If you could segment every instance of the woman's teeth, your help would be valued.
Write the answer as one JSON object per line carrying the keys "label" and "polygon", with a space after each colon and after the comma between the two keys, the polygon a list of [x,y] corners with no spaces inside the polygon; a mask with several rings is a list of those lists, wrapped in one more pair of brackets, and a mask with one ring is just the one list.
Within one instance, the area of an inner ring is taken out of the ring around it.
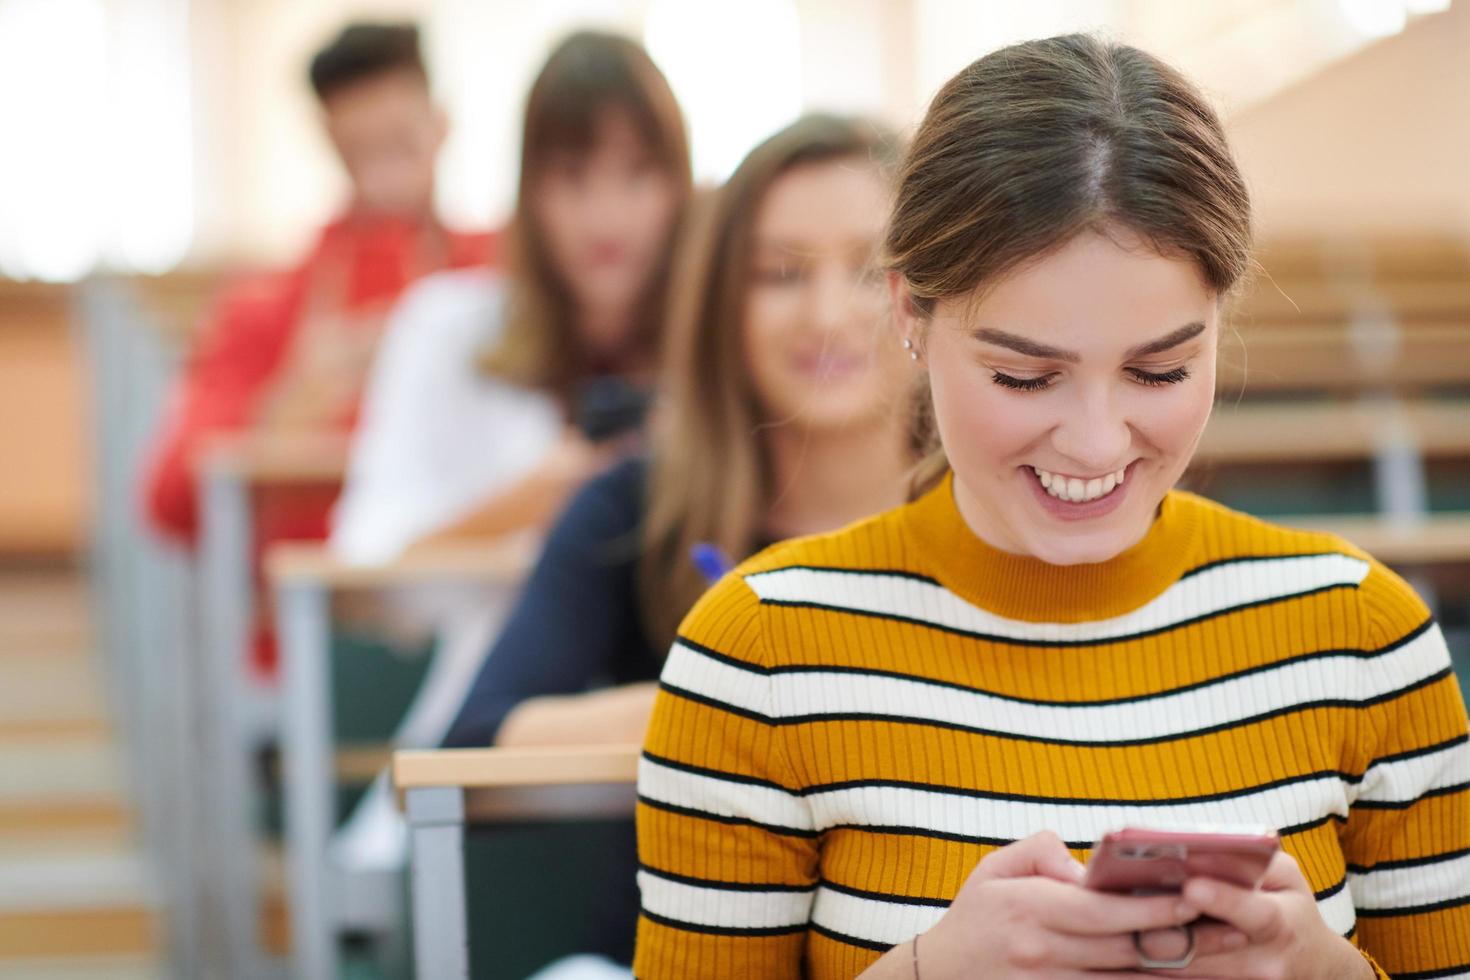
{"label": "woman's teeth", "polygon": [[1107,495],[1124,482],[1126,468],[1101,478],[1085,480],[1056,475],[1038,468],[1032,467],[1042,485],[1051,496],[1070,502],[1087,502]]}

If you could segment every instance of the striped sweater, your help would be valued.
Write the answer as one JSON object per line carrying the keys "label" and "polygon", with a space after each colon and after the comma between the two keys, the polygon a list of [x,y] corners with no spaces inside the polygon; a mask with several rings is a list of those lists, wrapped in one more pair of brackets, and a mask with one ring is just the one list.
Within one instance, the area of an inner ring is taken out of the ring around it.
{"label": "striped sweater", "polygon": [[635,973],[642,978],[853,978],[891,947],[934,925],[978,861],[997,847],[1049,827],[1082,859],[1105,830],[1136,824],[1249,823],[1277,827],[1316,893],[1322,918],[1397,978],[1470,977],[1470,757],[1466,713],[1441,634],[1422,603],[1396,575],[1337,537],[1277,528],[1183,492],[1170,493],[1145,540],[1105,564],[1062,567],[992,549],[967,529],[947,481],[917,501],[844,530],[771,548],[726,577],[689,614],[666,664],[639,774],[640,920]]}

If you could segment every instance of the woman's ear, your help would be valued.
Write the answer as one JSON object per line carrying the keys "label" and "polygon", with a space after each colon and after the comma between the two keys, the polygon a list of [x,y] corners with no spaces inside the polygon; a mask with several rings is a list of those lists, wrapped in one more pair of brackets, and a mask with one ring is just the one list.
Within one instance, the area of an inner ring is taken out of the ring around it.
{"label": "woman's ear", "polygon": [[914,308],[911,294],[906,281],[902,275],[895,271],[888,271],[887,278],[893,321],[897,334],[897,339],[916,361],[921,348],[921,320]]}

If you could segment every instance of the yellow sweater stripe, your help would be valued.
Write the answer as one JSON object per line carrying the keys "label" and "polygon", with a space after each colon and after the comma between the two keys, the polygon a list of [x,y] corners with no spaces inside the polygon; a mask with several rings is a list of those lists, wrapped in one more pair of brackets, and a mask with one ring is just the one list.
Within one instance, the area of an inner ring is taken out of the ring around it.
{"label": "yellow sweater stripe", "polygon": [[1470,729],[1439,630],[1402,580],[1348,545],[1329,536],[1278,529],[1185,494],[1172,494],[1145,542],[1112,562],[1064,570],[992,551],[962,526],[947,484],[916,503],[843,531],[778,547],[749,562],[705,597],[687,619],[669,659],[640,770],[639,832],[644,912],[635,971],[641,977],[852,977],[887,948],[933,925],[977,862],[996,847],[1047,827],[1060,833],[1081,860],[1102,831],[1122,824],[1244,822],[1275,826],[1308,878],[1328,925],[1361,943],[1395,976],[1470,976]]}

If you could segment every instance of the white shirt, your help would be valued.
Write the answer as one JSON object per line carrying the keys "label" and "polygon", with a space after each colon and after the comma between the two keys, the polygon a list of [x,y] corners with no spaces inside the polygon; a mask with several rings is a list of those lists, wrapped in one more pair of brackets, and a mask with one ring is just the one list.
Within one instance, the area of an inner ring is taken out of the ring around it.
{"label": "white shirt", "polygon": [[485,269],[446,271],[422,279],[406,292],[391,314],[367,384],[343,490],[335,509],[329,548],[340,558],[357,564],[390,561],[413,542],[465,516],[477,506],[529,473],[558,441],[565,424],[561,408],[547,393],[517,386],[486,375],[477,362],[503,332],[504,291],[502,282]]}

